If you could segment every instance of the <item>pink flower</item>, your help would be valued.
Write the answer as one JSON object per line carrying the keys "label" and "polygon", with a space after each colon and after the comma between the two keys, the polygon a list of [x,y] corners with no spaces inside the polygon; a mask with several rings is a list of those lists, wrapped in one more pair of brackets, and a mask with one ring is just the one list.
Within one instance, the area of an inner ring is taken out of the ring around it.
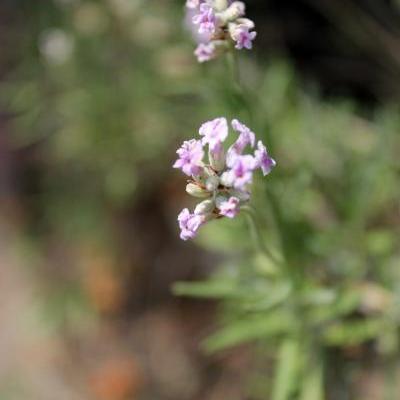
{"label": "pink flower", "polygon": [[192,20],[194,24],[199,25],[199,33],[201,34],[205,33],[210,35],[214,34],[217,28],[217,19],[213,9],[209,4],[201,3],[199,9],[200,13],[194,16]]}
{"label": "pink flower", "polygon": [[228,135],[228,126],[226,118],[221,117],[207,122],[201,125],[199,132],[200,135],[203,136],[202,141],[203,145],[208,143],[211,151],[212,151],[217,147],[225,140]]}
{"label": "pink flower", "polygon": [[182,240],[186,240],[191,239],[195,237],[197,233],[197,231],[204,221],[204,217],[200,215],[191,214],[187,208],[184,208],[180,213],[177,218],[181,231],[180,236]]}
{"label": "pink flower", "polygon": [[252,156],[248,155],[239,155],[234,159],[233,164],[231,169],[228,173],[231,184],[234,188],[241,190],[245,190],[247,185],[252,182],[253,175],[253,171],[256,166],[255,160]]}
{"label": "pink flower", "polygon": [[236,156],[241,155],[244,149],[248,145],[254,148],[255,142],[255,134],[245,125],[236,119],[234,119],[231,123],[234,130],[239,133],[239,136],[235,143],[228,149],[227,156],[227,166],[231,167]]}
{"label": "pink flower", "polygon": [[248,49],[252,49],[252,42],[255,38],[257,34],[256,32],[250,32],[248,27],[244,26],[239,26],[235,31],[233,37],[233,38],[236,42],[236,44],[235,48],[240,50],[244,48]]}
{"label": "pink flower", "polygon": [[216,49],[215,45],[211,42],[210,43],[204,44],[205,43],[200,43],[195,50],[194,53],[197,58],[198,62],[202,63],[210,60],[216,57]]}
{"label": "pink flower", "polygon": [[198,26],[193,23],[193,17],[198,14],[198,6],[194,8],[188,7],[187,7],[185,11],[184,25],[186,29],[190,32],[195,42],[199,44],[200,43],[209,43],[211,39],[211,34],[204,33],[200,34],[199,31]]}
{"label": "pink flower", "polygon": [[275,167],[276,163],[274,159],[273,159],[269,156],[266,148],[261,141],[258,141],[257,145],[258,149],[255,152],[256,168],[261,168],[264,176],[270,173],[273,167]]}
{"label": "pink flower", "polygon": [[255,144],[255,135],[247,126],[236,119],[232,119],[231,124],[233,129],[240,134],[239,139],[241,139],[241,142],[243,147],[241,147],[241,152],[247,144],[250,144],[253,148]]}
{"label": "pink flower", "polygon": [[230,197],[229,200],[221,202],[219,206],[220,214],[229,218],[233,218],[239,213],[240,209],[240,200],[236,197]]}
{"label": "pink flower", "polygon": [[193,175],[195,176],[200,174],[203,169],[201,165],[204,154],[203,147],[201,141],[193,140],[185,141],[182,145],[177,151],[179,157],[172,167],[181,169],[185,174],[189,176]]}

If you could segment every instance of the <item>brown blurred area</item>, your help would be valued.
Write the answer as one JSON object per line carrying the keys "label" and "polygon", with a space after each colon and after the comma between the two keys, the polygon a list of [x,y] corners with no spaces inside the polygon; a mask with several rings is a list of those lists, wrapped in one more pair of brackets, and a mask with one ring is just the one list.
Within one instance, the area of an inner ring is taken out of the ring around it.
{"label": "brown blurred area", "polygon": [[[115,400],[138,399],[220,399],[240,393],[242,372],[248,362],[248,351],[244,349],[214,358],[206,357],[199,348],[200,342],[212,329],[215,312],[214,303],[174,299],[170,291],[171,283],[177,280],[199,277],[206,272],[209,261],[199,250],[184,247],[175,239],[172,244],[163,241],[166,233],[151,227],[151,221],[142,221],[137,227],[144,241],[131,247],[128,242],[123,257],[115,255],[115,251],[89,243],[62,243],[60,237],[47,238],[44,254],[38,254],[25,240],[29,212],[10,183],[15,182],[15,165],[23,169],[25,160],[17,159],[21,154],[8,152],[3,142],[2,171],[0,253],[0,318],[2,327],[0,335],[0,388],[7,398],[53,399],[56,392],[58,399],[84,399]],[[149,203],[145,201],[132,210],[136,224],[147,211]],[[1,139],[7,138],[7,123],[3,123]],[[174,266],[174,270],[164,271],[165,265]],[[160,236],[149,239],[154,231]],[[27,265],[27,260],[36,265]]]}

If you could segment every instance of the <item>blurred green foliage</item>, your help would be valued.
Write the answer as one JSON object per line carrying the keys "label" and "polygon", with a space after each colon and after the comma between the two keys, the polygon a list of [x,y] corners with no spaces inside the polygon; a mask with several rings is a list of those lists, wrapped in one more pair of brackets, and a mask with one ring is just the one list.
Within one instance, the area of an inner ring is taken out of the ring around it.
{"label": "blurred green foliage", "polygon": [[118,208],[130,203],[137,196],[153,190],[158,185],[162,184],[173,153],[172,145],[193,124],[184,117],[193,109],[187,100],[194,92],[191,88],[196,72],[196,67],[190,53],[190,47],[180,43],[181,25],[171,23],[178,8],[171,3],[117,0],[89,2],[61,1],[40,6],[35,11],[36,17],[29,28],[31,42],[19,67],[2,86],[2,98],[8,109],[16,115],[13,148],[37,147],[43,167],[40,185],[45,198],[40,201],[47,204],[45,217],[58,226],[63,225],[72,232],[104,222],[105,206]]}

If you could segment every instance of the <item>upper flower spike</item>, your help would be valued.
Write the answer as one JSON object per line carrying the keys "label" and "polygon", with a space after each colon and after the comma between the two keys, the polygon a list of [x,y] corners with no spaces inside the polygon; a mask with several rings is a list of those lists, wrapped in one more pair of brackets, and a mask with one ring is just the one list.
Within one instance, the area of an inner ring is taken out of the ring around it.
{"label": "upper flower spike", "polygon": [[186,0],[187,18],[190,18],[192,24],[190,27],[199,45],[194,53],[200,63],[214,59],[220,54],[234,48],[239,49],[252,49],[252,43],[256,36],[254,29],[255,25],[253,21],[244,17],[245,13],[245,4],[241,1],[215,0]]}

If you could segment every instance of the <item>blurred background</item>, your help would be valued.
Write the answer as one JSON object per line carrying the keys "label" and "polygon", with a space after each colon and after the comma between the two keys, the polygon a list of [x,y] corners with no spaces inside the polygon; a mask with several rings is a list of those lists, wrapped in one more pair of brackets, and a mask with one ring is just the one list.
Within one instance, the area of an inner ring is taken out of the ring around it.
{"label": "blurred background", "polygon": [[[331,292],[311,290],[316,307],[329,302],[330,294],[344,300],[326,334],[326,360],[332,368],[326,372],[327,399],[376,400],[400,398],[398,355],[400,315],[400,113],[400,2],[395,0],[248,0],[247,15],[255,21],[258,33],[254,52],[240,52],[239,65],[243,82],[249,94],[244,101],[237,94],[222,60],[199,66],[193,56],[194,42],[184,27],[184,3],[176,0],[2,0],[0,7],[0,333],[0,399],[117,400],[250,400],[268,399],[275,342],[250,329],[251,321],[215,336],[220,326],[245,314],[257,286],[264,305],[273,291],[268,262],[253,253],[244,220],[226,221],[206,225],[194,243],[180,241],[175,215],[183,208],[194,204],[184,191],[185,177],[171,168],[180,141],[194,137],[201,123],[216,116],[239,117],[265,141],[279,165],[267,180],[257,179],[253,204],[264,214],[266,241],[277,236],[271,218],[279,204],[280,234],[287,259],[305,274],[308,287],[323,285]],[[174,296],[171,289],[177,281],[206,281],[215,282],[192,292],[200,298]],[[229,297],[217,284],[233,283]],[[271,209],[268,193],[277,198]],[[355,321],[369,325],[346,325]]]}

